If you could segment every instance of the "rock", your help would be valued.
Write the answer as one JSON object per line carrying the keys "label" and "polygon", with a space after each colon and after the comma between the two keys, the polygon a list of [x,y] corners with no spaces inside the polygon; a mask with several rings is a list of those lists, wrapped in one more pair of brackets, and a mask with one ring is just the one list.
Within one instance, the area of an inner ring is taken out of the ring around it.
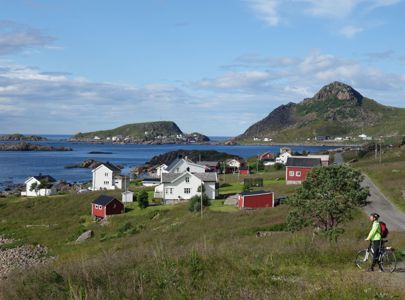
{"label": "rock", "polygon": [[33,135],[12,134],[7,134],[9,135],[1,135],[0,137],[0,141],[47,141],[48,139],[44,137]]}
{"label": "rock", "polygon": [[92,230],[88,230],[83,233],[77,238],[76,243],[80,243],[85,241],[85,240],[89,239],[93,236],[93,232]]}
{"label": "rock", "polygon": [[64,147],[57,147],[44,145],[25,143],[27,142],[19,142],[21,143],[11,144],[0,144],[0,151],[72,151],[72,148]]}

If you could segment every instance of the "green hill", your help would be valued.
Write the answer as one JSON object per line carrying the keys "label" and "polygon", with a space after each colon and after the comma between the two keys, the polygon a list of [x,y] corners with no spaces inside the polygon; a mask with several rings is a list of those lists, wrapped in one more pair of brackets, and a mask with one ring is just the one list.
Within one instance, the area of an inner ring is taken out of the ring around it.
{"label": "green hill", "polygon": [[[4,235],[18,239],[23,243],[40,243],[48,247],[55,262],[37,268],[13,273],[0,281],[0,299],[266,299],[400,299],[405,297],[402,274],[367,274],[356,269],[352,262],[357,249],[365,246],[364,237],[370,227],[366,216],[358,212],[338,244],[331,243],[319,236],[313,236],[309,230],[293,234],[281,231],[289,208],[285,206],[254,211],[244,211],[222,206],[222,201],[216,201],[202,216],[189,212],[186,205],[156,206],[141,210],[135,204],[128,204],[126,214],[111,217],[105,225],[92,222],[90,215],[90,202],[100,193],[90,193],[36,198],[8,198],[0,201],[0,232]],[[94,237],[80,245],[73,242],[82,231],[88,229],[94,230]],[[392,244],[399,251],[405,247],[403,234],[390,233]],[[270,236],[260,238],[256,237],[256,231],[270,231]],[[108,192],[112,195],[120,196],[119,192]]]}
{"label": "green hill", "polygon": [[338,82],[334,82],[325,86],[311,98],[306,99],[299,103],[290,103],[279,107],[272,111],[267,117],[251,126],[241,135],[235,138],[241,142],[252,142],[254,138],[270,138],[275,142],[299,142],[319,136],[344,137],[356,137],[363,132],[369,136],[397,136],[405,134],[405,109],[385,106],[371,99],[365,97],[348,85]]}
{"label": "green hill", "polygon": [[155,138],[159,136],[165,136],[170,137],[179,135],[184,133],[180,129],[174,122],[168,121],[160,121],[156,122],[150,122],[129,124],[125,125],[109,130],[96,131],[76,134],[72,139],[92,139],[96,136],[102,139],[109,137],[118,136],[127,137],[131,137],[135,139],[151,139]]}

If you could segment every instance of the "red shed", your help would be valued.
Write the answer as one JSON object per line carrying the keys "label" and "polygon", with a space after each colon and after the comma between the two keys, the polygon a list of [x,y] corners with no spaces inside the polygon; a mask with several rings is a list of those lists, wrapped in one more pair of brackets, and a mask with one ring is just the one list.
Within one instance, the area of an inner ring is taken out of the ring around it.
{"label": "red shed", "polygon": [[306,180],[308,174],[312,168],[317,167],[321,167],[322,163],[320,158],[297,157],[292,156],[287,159],[286,168],[286,184],[300,184]]}
{"label": "red shed", "polygon": [[242,175],[249,175],[250,173],[248,168],[240,168],[239,173]]}
{"label": "red shed", "polygon": [[118,214],[124,213],[124,205],[120,201],[113,197],[105,195],[102,195],[96,199],[92,202],[92,215],[96,218],[105,218],[109,215]]}
{"label": "red shed", "polygon": [[254,192],[244,192],[239,194],[238,199],[238,206],[240,209],[247,208],[257,208],[274,207],[274,192],[268,191],[256,191]]}
{"label": "red shed", "polygon": [[260,158],[258,159],[262,161],[265,160],[273,160],[274,158],[274,157],[273,153],[269,152],[265,152],[265,153],[260,154],[258,158]]}

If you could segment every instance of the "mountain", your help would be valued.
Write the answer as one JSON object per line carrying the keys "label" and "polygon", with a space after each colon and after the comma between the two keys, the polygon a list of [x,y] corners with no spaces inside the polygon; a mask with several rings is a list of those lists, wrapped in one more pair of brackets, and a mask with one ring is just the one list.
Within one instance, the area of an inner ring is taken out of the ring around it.
{"label": "mountain", "polygon": [[357,136],[364,133],[370,136],[405,135],[405,109],[386,106],[364,96],[350,86],[340,82],[333,82],[321,88],[312,98],[308,98],[298,103],[290,103],[282,105],[275,109],[265,118],[249,127],[245,132],[234,139],[239,142],[252,142],[254,138],[271,138],[273,142],[299,142],[319,136],[330,136],[334,137]]}
{"label": "mountain", "polygon": [[163,143],[186,142],[204,142],[209,141],[209,138],[204,135],[198,133],[186,134],[181,131],[177,124],[171,121],[159,121],[155,122],[151,122],[128,124],[109,130],[96,131],[76,134],[71,140],[76,141],[105,141],[118,142],[141,143]]}

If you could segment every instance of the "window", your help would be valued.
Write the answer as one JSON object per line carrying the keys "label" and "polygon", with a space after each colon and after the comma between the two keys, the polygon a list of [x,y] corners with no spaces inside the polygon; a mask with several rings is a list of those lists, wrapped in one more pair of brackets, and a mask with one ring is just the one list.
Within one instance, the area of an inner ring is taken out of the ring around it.
{"label": "window", "polygon": [[108,177],[108,173],[105,173],[105,177]]}
{"label": "window", "polygon": [[186,194],[190,194],[191,193],[191,189],[189,188],[184,188],[184,193]]}
{"label": "window", "polygon": [[289,176],[294,177],[294,171],[289,171]]}
{"label": "window", "polygon": [[296,171],[296,176],[299,177],[301,176],[301,171]]}
{"label": "window", "polygon": [[109,185],[109,181],[104,181],[104,185]]}
{"label": "window", "polygon": [[173,188],[170,188],[170,194],[173,194]]}
{"label": "window", "polygon": [[169,188],[166,188],[165,191],[166,194],[170,193],[169,192]]}
{"label": "window", "polygon": [[188,177],[186,177],[185,180],[186,183],[189,183],[190,182],[190,178]]}

